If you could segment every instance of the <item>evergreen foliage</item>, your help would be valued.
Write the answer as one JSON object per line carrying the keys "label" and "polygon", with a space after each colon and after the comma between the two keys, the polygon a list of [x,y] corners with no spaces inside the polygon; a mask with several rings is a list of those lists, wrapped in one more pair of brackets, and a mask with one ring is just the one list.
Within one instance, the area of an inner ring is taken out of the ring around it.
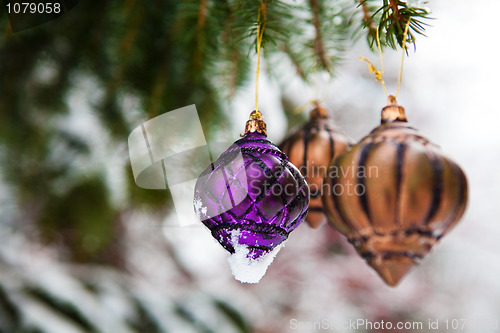
{"label": "evergreen foliage", "polygon": [[[164,215],[170,208],[169,192],[140,189],[134,184],[126,149],[127,136],[138,123],[183,106],[197,104],[207,138],[228,126],[224,120],[224,101],[233,96],[240,87],[254,79],[252,69],[255,53],[257,27],[264,28],[262,56],[289,61],[302,79],[308,80],[313,73],[324,72],[335,75],[344,50],[364,33],[372,46],[378,28],[382,44],[394,48],[402,43],[405,23],[411,18],[409,43],[415,43],[414,33],[422,33],[427,10],[412,7],[404,1],[348,0],[267,1],[231,0],[176,0],[171,1],[103,0],[99,1],[82,1],[69,12],[53,21],[13,34],[6,15],[0,16],[0,26],[5,28],[0,38],[0,186],[11,198],[17,209],[13,215],[2,214],[1,228],[29,231],[31,239],[60,245],[67,261],[92,262],[123,268],[120,227],[124,217],[133,210]],[[20,308],[11,300],[13,293],[18,293],[62,316],[81,329],[98,332],[94,322],[78,313],[77,305],[67,307],[40,286],[31,286],[20,272],[21,291],[11,291],[2,279],[0,286],[0,307],[9,319],[0,325],[0,331],[19,332],[45,332],[43,328],[23,325]],[[128,294],[127,302],[139,317],[126,326],[138,331],[162,332],[152,315]],[[215,305],[241,333],[249,331],[248,325],[238,312],[225,303],[215,301]],[[189,322],[190,310],[178,304],[173,316]],[[117,191],[113,184],[121,173],[122,185]],[[196,331],[210,331],[201,320]],[[111,171],[108,161],[114,157],[118,162]]]}
{"label": "evergreen foliage", "polygon": [[[101,141],[107,149],[122,145],[137,122],[186,105],[198,104],[205,132],[209,135],[224,128],[223,101],[233,96],[239,87],[255,77],[250,71],[255,49],[257,26],[263,29],[263,55],[281,59],[287,59],[295,66],[298,75],[307,80],[310,74],[323,71],[334,75],[344,50],[350,46],[356,35],[365,34],[373,41],[375,27],[379,30],[382,43],[391,47],[401,44],[404,27],[408,19],[412,20],[408,43],[415,43],[411,31],[422,33],[426,9],[413,8],[403,1],[383,1],[315,0],[301,1],[185,0],[153,2],[107,0],[103,1],[81,1],[75,8],[56,20],[18,33],[10,32],[6,15],[0,22],[7,30],[0,38],[0,155],[4,182],[11,185],[26,219],[42,228],[42,235],[49,235],[56,230],[77,230],[62,244],[73,244],[73,258],[95,258],[94,253],[80,257],[91,248],[84,249],[81,241],[74,242],[75,232],[80,240],[91,234],[106,243],[114,226],[102,227],[102,223],[119,221],[120,209],[107,199],[109,192],[105,171],[99,166],[81,167],[95,162],[95,144],[86,133],[68,129],[66,123],[76,113],[70,101],[82,93],[97,119]],[[138,189],[129,184],[126,206],[146,205],[159,208],[166,205],[165,193]],[[135,113],[130,110],[130,100],[136,101]],[[78,211],[78,219],[68,217]],[[127,179],[131,178],[127,168]]]}

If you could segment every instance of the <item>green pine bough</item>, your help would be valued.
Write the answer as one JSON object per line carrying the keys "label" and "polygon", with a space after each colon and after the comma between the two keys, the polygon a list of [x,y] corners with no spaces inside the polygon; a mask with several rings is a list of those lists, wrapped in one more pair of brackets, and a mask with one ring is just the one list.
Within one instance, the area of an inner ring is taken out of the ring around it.
{"label": "green pine bough", "polygon": [[413,33],[424,35],[425,27],[427,24],[422,20],[428,19],[429,9],[423,6],[427,3],[423,1],[413,1],[385,0],[381,1],[373,0],[360,0],[358,6],[362,8],[363,14],[363,26],[369,30],[367,35],[369,44],[372,49],[376,38],[376,31],[378,30],[382,45],[388,46],[394,49],[398,46],[403,48],[404,33],[406,24],[409,22],[409,29],[406,38],[406,43],[415,45],[415,37]]}

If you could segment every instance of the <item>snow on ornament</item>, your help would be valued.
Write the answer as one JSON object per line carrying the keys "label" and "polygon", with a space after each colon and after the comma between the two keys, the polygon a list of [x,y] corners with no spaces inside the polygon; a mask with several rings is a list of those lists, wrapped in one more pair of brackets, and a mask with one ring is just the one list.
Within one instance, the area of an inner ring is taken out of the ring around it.
{"label": "snow on ornament", "polygon": [[253,111],[246,125],[245,134],[225,151],[218,159],[204,170],[197,180],[194,193],[194,208],[201,222],[211,230],[212,236],[232,255],[228,260],[235,278],[241,282],[258,283],[290,234],[306,217],[309,201],[309,187],[297,168],[289,162],[286,155],[275,145],[266,138],[266,126],[259,111]]}
{"label": "snow on ornament", "polygon": [[382,111],[382,123],[358,143],[336,158],[331,164],[323,185],[323,201],[326,213],[335,228],[345,235],[357,251],[388,285],[394,286],[408,273],[410,269],[429,253],[432,247],[455,226],[465,211],[468,194],[467,180],[460,167],[442,154],[441,150],[408,124],[403,107],[397,105],[395,97],[389,96],[388,105]]}
{"label": "snow on ornament", "polygon": [[347,149],[353,142],[337,128],[334,124],[326,109],[318,104],[310,113],[310,118],[308,122],[290,134],[279,146],[282,151],[287,155],[291,163],[295,165],[306,179],[310,189],[310,200],[309,211],[306,217],[306,222],[313,228],[319,228],[327,219],[324,213],[321,195],[324,175],[331,160]]}

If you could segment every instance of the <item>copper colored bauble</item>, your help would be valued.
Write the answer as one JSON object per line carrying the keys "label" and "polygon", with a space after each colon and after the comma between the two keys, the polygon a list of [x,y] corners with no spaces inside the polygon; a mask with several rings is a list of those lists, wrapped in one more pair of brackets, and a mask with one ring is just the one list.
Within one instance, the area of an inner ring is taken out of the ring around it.
{"label": "copper colored bauble", "polygon": [[467,180],[460,167],[442,154],[441,150],[408,124],[403,108],[397,105],[394,97],[390,95],[388,105],[382,111],[382,123],[358,143],[332,161],[324,182],[323,192],[323,201],[326,213],[335,228],[345,235],[357,251],[388,285],[394,286],[417,264],[446,233],[455,226],[465,211],[468,193]]}
{"label": "copper colored bauble", "polygon": [[288,155],[289,161],[299,169],[309,185],[310,189],[310,200],[309,211],[305,219],[312,228],[317,228],[326,221],[321,198],[321,190],[325,173],[331,160],[345,150],[352,143],[333,123],[326,110],[319,105],[310,112],[310,120],[300,128],[289,135],[279,146],[284,153]]}

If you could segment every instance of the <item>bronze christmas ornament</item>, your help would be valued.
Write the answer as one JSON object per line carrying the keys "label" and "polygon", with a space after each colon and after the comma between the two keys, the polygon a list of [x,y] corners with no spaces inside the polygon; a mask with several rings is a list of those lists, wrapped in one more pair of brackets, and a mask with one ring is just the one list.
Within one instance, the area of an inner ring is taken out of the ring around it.
{"label": "bronze christmas ornament", "polygon": [[465,211],[468,194],[467,180],[461,168],[441,152],[440,148],[421,135],[417,130],[408,124],[403,107],[397,105],[395,97],[389,96],[388,104],[382,111],[381,125],[376,128],[366,137],[333,160],[325,177],[323,188],[323,202],[326,213],[330,221],[336,229],[346,236],[357,251],[388,285],[395,286],[409,271],[416,264],[429,253],[432,247],[455,226]]}
{"label": "bronze christmas ornament", "polygon": [[309,121],[288,136],[279,146],[282,151],[288,155],[289,161],[297,167],[305,178],[310,188],[310,200],[309,211],[306,217],[307,223],[313,228],[317,228],[326,221],[321,198],[321,191],[323,183],[323,179],[331,160],[345,150],[352,142],[349,138],[344,135],[333,123],[331,118],[328,114],[327,110],[319,105],[318,105],[311,111]]}

